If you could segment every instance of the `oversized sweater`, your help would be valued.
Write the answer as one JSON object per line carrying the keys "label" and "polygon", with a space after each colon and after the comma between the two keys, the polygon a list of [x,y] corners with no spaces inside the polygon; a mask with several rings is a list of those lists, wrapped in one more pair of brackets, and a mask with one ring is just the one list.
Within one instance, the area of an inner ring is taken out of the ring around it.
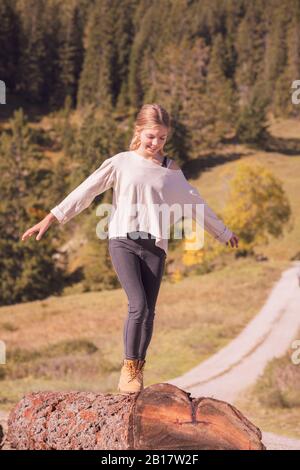
{"label": "oversized sweater", "polygon": [[[168,253],[169,228],[183,218],[187,217],[194,220],[205,230],[221,243],[226,243],[231,238],[232,233],[217,216],[201,196],[198,190],[187,181],[181,169],[176,170],[162,166],[140,155],[134,151],[125,151],[108,158],[87,178],[56,206],[50,211],[60,223],[64,224],[89,206],[95,197],[108,189],[113,188],[112,210],[108,218],[108,238],[123,236],[132,231],[142,231],[150,233],[155,236],[155,244]],[[178,206],[182,211],[168,210]],[[168,212],[169,217],[162,217],[163,209],[165,216]],[[201,204],[202,211],[195,208]],[[188,207],[188,211],[184,210]]]}

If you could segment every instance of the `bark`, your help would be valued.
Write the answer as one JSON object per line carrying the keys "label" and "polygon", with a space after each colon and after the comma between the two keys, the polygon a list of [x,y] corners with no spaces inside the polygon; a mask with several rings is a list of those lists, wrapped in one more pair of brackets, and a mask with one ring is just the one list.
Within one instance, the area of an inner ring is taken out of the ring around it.
{"label": "bark", "polygon": [[226,402],[207,397],[191,398],[190,394],[171,384],[162,383],[149,386],[136,394],[107,394],[83,392],[36,392],[24,396],[11,412],[8,419],[8,440],[12,448],[23,450],[61,449],[114,450],[140,449],[171,450],[202,450],[206,449],[227,450],[264,450],[266,446],[261,442],[262,434],[260,429],[250,422],[238,409]]}

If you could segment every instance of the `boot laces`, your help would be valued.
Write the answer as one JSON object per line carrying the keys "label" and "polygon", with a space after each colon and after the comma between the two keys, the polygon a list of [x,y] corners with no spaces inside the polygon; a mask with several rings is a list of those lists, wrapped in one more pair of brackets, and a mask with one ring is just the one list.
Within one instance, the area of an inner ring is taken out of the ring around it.
{"label": "boot laces", "polygon": [[130,381],[135,380],[133,379],[137,376],[138,372],[138,364],[135,368],[135,365],[131,363],[127,363],[126,365],[130,376]]}
{"label": "boot laces", "polygon": [[143,373],[145,364],[145,360],[142,364],[140,362],[139,365],[137,372],[137,375],[140,382],[142,382],[143,378]]}

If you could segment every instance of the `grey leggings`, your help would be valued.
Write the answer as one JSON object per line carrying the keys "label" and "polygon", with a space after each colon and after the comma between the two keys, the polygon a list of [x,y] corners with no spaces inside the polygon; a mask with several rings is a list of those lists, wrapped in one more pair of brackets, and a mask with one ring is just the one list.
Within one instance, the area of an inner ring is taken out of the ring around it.
{"label": "grey leggings", "polygon": [[[128,300],[128,315],[125,321],[123,337],[125,357],[127,359],[145,359],[147,349],[151,340],[153,329],[153,324],[155,313],[155,307],[164,270],[166,255],[165,251],[161,248],[155,245],[155,238],[146,232],[139,231],[127,233],[127,237],[115,237],[109,239],[109,251],[113,266],[116,272],[120,283],[126,293]],[[146,238],[142,238],[132,239],[138,234]]]}

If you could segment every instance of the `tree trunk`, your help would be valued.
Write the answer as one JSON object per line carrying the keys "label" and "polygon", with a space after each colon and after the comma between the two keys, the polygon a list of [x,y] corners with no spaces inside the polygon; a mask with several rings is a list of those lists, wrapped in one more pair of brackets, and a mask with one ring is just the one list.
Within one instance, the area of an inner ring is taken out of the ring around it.
{"label": "tree trunk", "polygon": [[264,450],[261,431],[233,406],[225,402],[208,397],[190,398],[190,394],[169,383],[161,383],[147,387],[139,393],[131,394],[107,394],[83,392],[37,392],[26,395],[11,412],[8,421],[8,440],[12,448],[37,450],[50,449],[125,450],[129,449],[198,450],[210,449],[223,450]]}

